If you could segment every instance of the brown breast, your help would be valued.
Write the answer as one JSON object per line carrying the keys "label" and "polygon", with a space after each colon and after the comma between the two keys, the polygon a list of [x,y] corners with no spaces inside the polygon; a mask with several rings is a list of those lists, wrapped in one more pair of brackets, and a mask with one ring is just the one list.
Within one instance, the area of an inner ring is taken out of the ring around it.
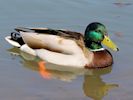
{"label": "brown breast", "polygon": [[85,66],[87,68],[104,68],[112,65],[113,63],[113,58],[111,54],[108,50],[105,49],[105,50],[92,52],[94,53],[94,55],[93,59],[91,63]]}

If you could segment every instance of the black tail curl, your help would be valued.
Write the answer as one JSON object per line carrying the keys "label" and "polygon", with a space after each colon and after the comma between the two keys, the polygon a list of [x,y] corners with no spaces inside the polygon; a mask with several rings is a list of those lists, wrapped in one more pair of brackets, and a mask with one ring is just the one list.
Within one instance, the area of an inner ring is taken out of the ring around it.
{"label": "black tail curl", "polygon": [[21,45],[25,44],[20,34],[16,32],[12,32],[11,35],[11,40],[15,41],[19,43]]}

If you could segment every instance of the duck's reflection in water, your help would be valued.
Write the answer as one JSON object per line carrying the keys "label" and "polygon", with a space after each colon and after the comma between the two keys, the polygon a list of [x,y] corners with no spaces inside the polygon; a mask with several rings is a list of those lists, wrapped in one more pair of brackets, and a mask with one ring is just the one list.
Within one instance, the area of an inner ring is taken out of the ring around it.
{"label": "duck's reflection in water", "polygon": [[[63,81],[67,81],[69,82],[76,78],[79,75],[83,75],[86,71],[86,70],[82,68],[83,69],[77,68],[69,67],[54,65],[56,64],[45,63],[44,65],[46,66],[39,66],[39,62],[42,60],[37,57],[33,56],[21,51],[17,48],[12,48],[8,50],[11,54],[20,56],[22,58],[21,60],[21,64],[22,62],[23,66],[29,69],[34,71],[38,71],[43,78],[52,79],[58,79]],[[88,74],[88,71],[87,72]]]}
{"label": "duck's reflection in water", "polygon": [[109,90],[113,89],[114,88],[118,87],[118,84],[110,84],[103,81],[101,77],[103,75],[110,73],[112,69],[112,67],[108,67],[103,69],[97,70],[92,70],[93,75],[84,75],[84,81],[83,86],[84,94],[89,97],[92,98],[94,99],[92,100],[102,100],[103,97],[108,94]]}
{"label": "duck's reflection in water", "polygon": [[38,62],[41,60],[38,58],[28,54],[21,51],[17,48],[13,48],[8,50],[11,54],[15,54],[20,56],[22,58],[21,62],[23,65],[25,67],[29,69],[34,71],[38,71],[43,78],[52,79],[58,79],[64,81],[69,82],[76,78],[76,77],[80,75],[84,75],[83,90],[85,95],[89,97],[94,99],[95,100],[102,100],[103,97],[108,94],[109,90],[113,88],[118,87],[118,85],[116,84],[110,84],[103,81],[101,77],[103,75],[110,73],[112,69],[112,67],[109,67],[101,69],[79,69],[70,67],[58,66],[53,64],[45,63],[45,68],[43,68],[39,67]]}

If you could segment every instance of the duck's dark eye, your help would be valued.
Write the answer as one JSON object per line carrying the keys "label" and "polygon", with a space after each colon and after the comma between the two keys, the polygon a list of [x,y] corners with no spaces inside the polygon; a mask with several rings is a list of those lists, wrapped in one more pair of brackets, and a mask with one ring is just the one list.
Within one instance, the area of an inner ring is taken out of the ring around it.
{"label": "duck's dark eye", "polygon": [[96,30],[95,32],[101,33],[101,30]]}

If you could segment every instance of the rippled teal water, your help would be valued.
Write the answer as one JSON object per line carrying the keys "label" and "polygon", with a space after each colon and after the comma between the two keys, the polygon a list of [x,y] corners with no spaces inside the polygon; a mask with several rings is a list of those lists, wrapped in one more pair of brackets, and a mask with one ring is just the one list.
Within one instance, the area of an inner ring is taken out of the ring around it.
{"label": "rippled teal water", "polygon": [[[132,100],[133,98],[133,76],[133,52],[133,43],[132,36],[133,38],[132,30],[133,22],[132,24],[133,16],[133,11],[132,13],[133,5],[133,0],[20,0],[0,0],[0,40],[1,38],[0,47],[0,96],[1,100]],[[106,25],[108,29],[110,35],[112,39],[116,42],[120,49],[118,53],[112,52],[114,59],[114,64],[112,68],[108,68],[100,70],[87,70],[65,69],[60,69],[56,68],[51,65],[47,65],[48,67],[48,71],[51,73],[52,77],[51,79],[45,79],[40,75],[38,67],[37,62],[31,60],[29,56],[19,51],[18,49],[14,48],[5,41],[3,38],[12,32],[14,28],[19,26],[32,27],[41,27],[60,28],[67,29],[84,33],[85,28],[89,23],[94,21],[98,21]]]}

